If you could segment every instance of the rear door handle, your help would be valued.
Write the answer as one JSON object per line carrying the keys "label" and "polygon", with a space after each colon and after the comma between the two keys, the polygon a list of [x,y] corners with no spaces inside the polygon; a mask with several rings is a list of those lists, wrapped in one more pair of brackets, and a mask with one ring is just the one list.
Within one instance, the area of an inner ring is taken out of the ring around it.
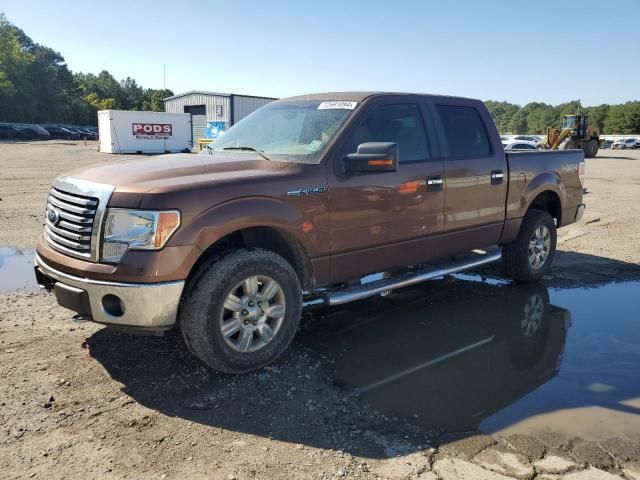
{"label": "rear door handle", "polygon": [[491,171],[491,184],[494,185],[502,184],[504,180],[504,175],[503,170],[495,170]]}
{"label": "rear door handle", "polygon": [[443,180],[441,176],[439,175],[435,175],[433,176],[428,176],[427,179],[427,186],[426,190],[429,192],[439,191],[443,189]]}

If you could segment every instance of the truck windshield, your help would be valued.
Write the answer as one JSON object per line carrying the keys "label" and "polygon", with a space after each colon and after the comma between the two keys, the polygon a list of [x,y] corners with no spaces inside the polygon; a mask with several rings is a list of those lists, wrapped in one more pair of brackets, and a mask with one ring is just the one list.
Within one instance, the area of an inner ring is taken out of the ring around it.
{"label": "truck windshield", "polygon": [[209,145],[208,152],[249,150],[254,149],[274,160],[310,163],[318,163],[320,154],[355,108],[356,102],[308,100],[293,100],[284,102],[273,102],[259,109],[235,125]]}

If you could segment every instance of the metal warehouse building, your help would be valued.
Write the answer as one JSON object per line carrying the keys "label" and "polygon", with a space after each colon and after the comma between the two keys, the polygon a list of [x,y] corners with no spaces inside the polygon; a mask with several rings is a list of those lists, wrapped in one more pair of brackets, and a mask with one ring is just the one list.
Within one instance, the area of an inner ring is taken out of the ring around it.
{"label": "metal warehouse building", "polygon": [[192,134],[194,146],[199,138],[203,138],[207,123],[212,122],[221,130],[225,130],[257,109],[270,102],[275,98],[200,91],[191,91],[165,98],[165,111],[172,113],[191,113],[192,125]]}

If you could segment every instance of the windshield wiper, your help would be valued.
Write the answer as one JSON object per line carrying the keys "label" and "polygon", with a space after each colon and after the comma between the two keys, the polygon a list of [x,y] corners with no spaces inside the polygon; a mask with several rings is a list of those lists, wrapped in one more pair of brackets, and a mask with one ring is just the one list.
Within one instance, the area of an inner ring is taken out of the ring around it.
{"label": "windshield wiper", "polygon": [[222,149],[225,150],[233,150],[248,151],[252,151],[256,153],[262,157],[264,159],[268,161],[271,161],[271,159],[265,155],[263,151],[260,150],[253,147],[247,146],[238,146],[234,147],[226,147]]}

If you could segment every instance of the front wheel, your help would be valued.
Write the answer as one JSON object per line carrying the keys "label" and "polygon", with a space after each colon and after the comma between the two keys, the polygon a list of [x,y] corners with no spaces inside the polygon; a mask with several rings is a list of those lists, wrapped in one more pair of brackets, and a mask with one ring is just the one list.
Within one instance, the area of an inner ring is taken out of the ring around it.
{"label": "front wheel", "polygon": [[179,323],[183,338],[189,350],[208,367],[227,373],[243,373],[260,368],[272,362],[287,348],[298,327],[302,302],[300,282],[297,275],[289,263],[279,255],[265,249],[252,249],[237,251],[207,262],[198,269],[187,284],[179,313]]}
{"label": "front wheel", "polygon": [[508,275],[517,280],[525,282],[535,282],[541,280],[551,267],[556,250],[557,234],[554,220],[548,212],[533,209],[528,211],[523,219],[517,238],[511,243],[502,247],[503,264]]}
{"label": "front wheel", "polygon": [[597,154],[599,148],[599,144],[596,140],[592,139],[592,140],[587,141],[584,146],[584,149],[585,157],[590,158],[594,158]]}

